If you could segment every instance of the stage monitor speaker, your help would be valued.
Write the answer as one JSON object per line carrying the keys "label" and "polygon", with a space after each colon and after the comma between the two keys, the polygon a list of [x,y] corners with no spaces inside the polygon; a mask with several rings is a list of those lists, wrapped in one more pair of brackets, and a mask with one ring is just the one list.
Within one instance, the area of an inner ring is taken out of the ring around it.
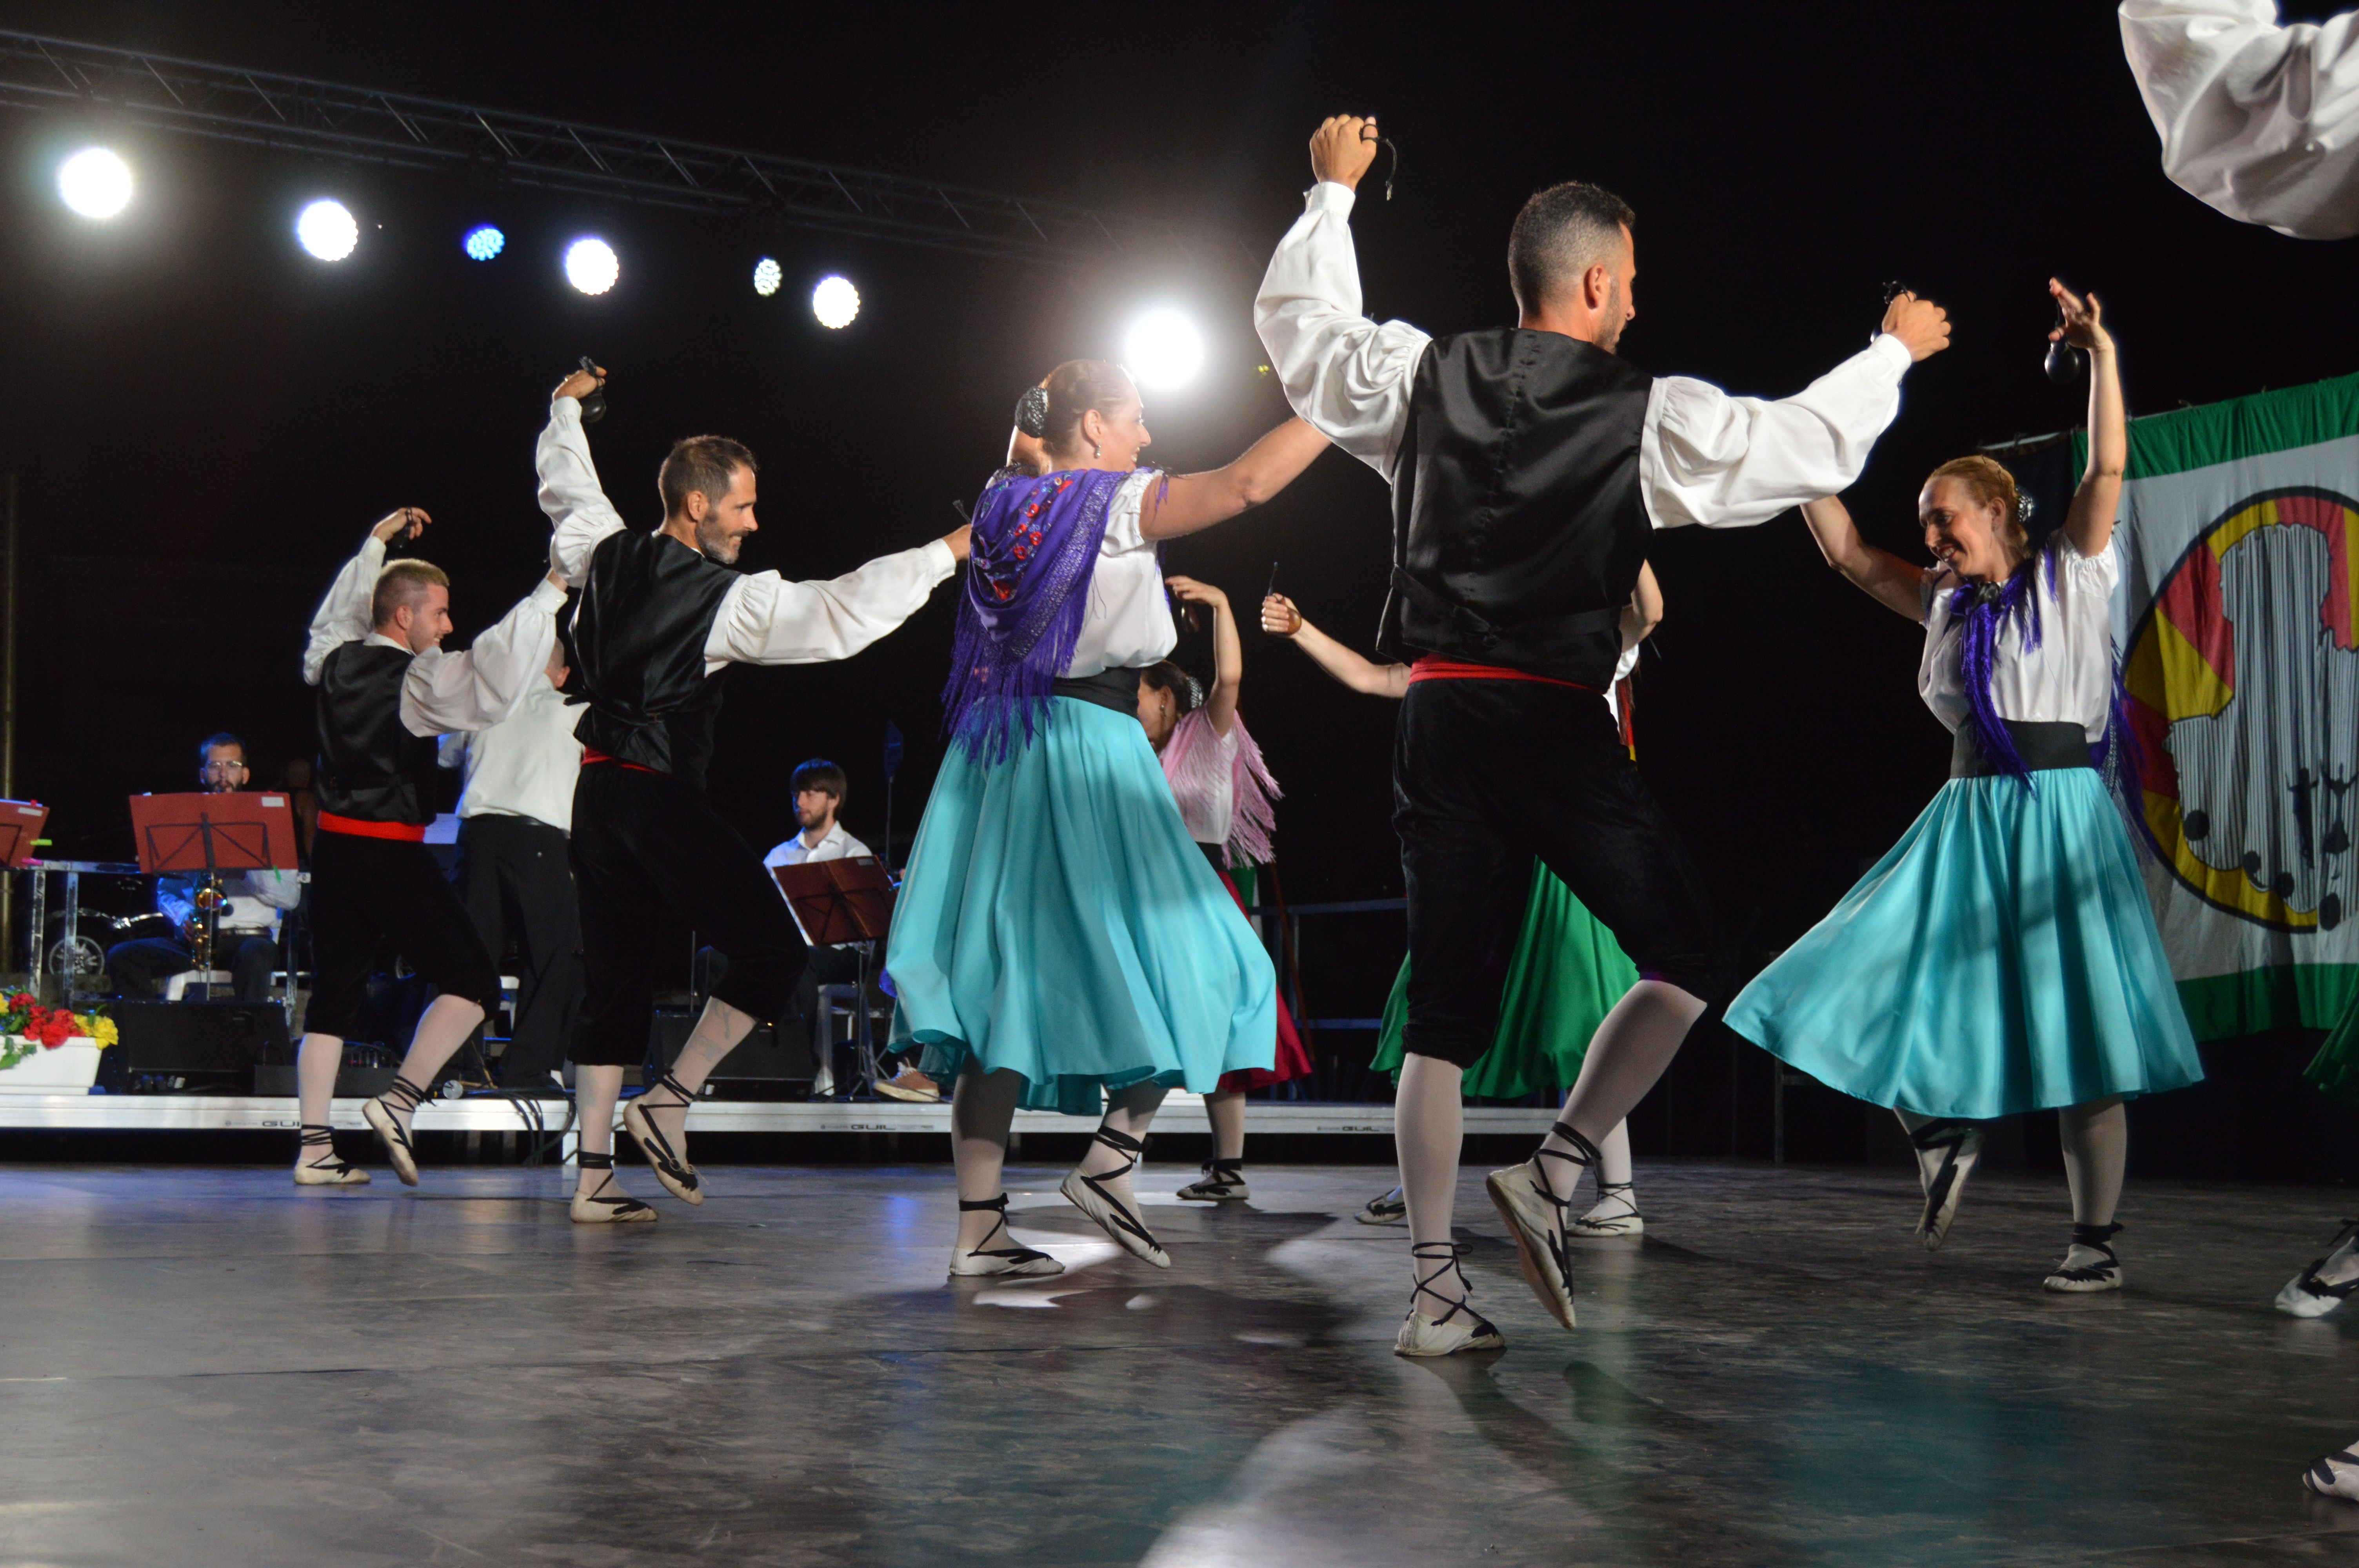
{"label": "stage monitor speaker", "polygon": [[[814,1063],[810,1040],[791,1032],[783,1037],[771,1025],[759,1025],[719,1064],[710,1078],[716,1097],[758,1098],[783,1091],[788,1086],[806,1086],[814,1080]],[[676,1059],[693,1029],[697,1015],[685,1010],[658,1010],[651,1029],[649,1061],[659,1067],[669,1067]]]}
{"label": "stage monitor speaker", "polygon": [[119,1029],[119,1044],[106,1054],[120,1056],[115,1068],[128,1088],[138,1090],[146,1080],[167,1078],[185,1080],[188,1087],[247,1087],[256,1066],[266,1061],[292,1061],[285,1011],[277,1003],[129,1001],[118,1001],[108,1008]]}
{"label": "stage monitor speaker", "polygon": [[[346,1064],[340,1066],[332,1094],[334,1098],[372,1098],[389,1092],[398,1068],[355,1066]],[[295,1065],[265,1063],[255,1065],[254,1092],[258,1096],[295,1098],[300,1094],[297,1070]]]}

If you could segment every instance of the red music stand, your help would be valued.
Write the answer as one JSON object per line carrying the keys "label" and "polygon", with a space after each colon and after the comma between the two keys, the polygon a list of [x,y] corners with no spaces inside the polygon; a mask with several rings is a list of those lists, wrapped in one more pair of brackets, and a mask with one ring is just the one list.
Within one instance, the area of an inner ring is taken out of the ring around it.
{"label": "red music stand", "polygon": [[770,868],[806,940],[813,947],[883,939],[889,931],[895,895],[894,886],[880,861],[871,855]]}
{"label": "red music stand", "polygon": [[278,792],[132,795],[128,798],[142,873],[240,871],[270,869],[292,870],[298,865],[294,821],[288,795]]}
{"label": "red music stand", "polygon": [[31,860],[48,814],[48,808],[37,803],[0,800],[0,866],[21,869]]}

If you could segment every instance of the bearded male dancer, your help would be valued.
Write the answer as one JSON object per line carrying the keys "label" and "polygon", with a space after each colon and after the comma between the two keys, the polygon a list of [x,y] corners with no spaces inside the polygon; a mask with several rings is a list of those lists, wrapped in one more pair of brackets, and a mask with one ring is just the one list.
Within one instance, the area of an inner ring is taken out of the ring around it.
{"label": "bearded male dancer", "polygon": [[1531,860],[1537,855],[1613,933],[1643,976],[1601,1023],[1558,1123],[1529,1162],[1490,1177],[1492,1196],[1516,1238],[1527,1280],[1558,1322],[1573,1326],[1568,1205],[1598,1142],[1638,1104],[1720,990],[1718,935],[1697,871],[1620,742],[1603,697],[1619,652],[1619,626],[1655,527],[1752,525],[1850,484],[1898,407],[1898,384],[1910,364],[1947,345],[1945,312],[1906,293],[1893,302],[1873,343],[1795,396],[1776,402],[1734,397],[1698,380],[1650,378],[1614,353],[1635,308],[1631,209],[1598,187],[1566,183],[1538,192],[1516,217],[1506,256],[1519,324],[1436,340],[1407,324],[1364,318],[1348,213],[1378,145],[1374,121],[1345,115],[1325,121],[1310,144],[1316,184],[1269,265],[1256,305],[1256,326],[1297,413],[1392,483],[1395,568],[1379,648],[1415,656],[1397,730],[1394,783],[1409,913],[1411,979],[1395,1128],[1412,1238],[1413,1298],[1396,1350],[1413,1357],[1498,1347],[1503,1337],[1470,1308],[1450,1228],[1462,1135],[1461,1074],[1490,1045]]}
{"label": "bearded male dancer", "polygon": [[312,925],[315,984],[297,1058],[300,1128],[294,1178],[299,1185],[366,1185],[369,1174],[335,1156],[330,1114],[335,1079],[381,951],[397,951],[439,993],[422,1013],[392,1087],[363,1108],[403,1184],[419,1184],[409,1125],[441,1068],[470,1035],[498,992],[498,968],[423,838],[434,814],[439,734],[486,730],[513,714],[549,662],[564,588],[553,573],[463,653],[445,654],[439,645],[452,628],[448,575],[422,559],[385,560],[391,541],[419,535],[431,521],[422,509],[405,506],[379,522],[332,584],[312,620],[303,665],[305,682],[318,688],[317,833],[313,848]]}
{"label": "bearded male dancer", "polygon": [[612,1129],[624,1068],[644,1059],[649,1033],[657,921],[668,907],[728,961],[678,1060],[625,1113],[625,1124],[665,1188],[688,1204],[702,1203],[701,1181],[686,1156],[685,1117],[707,1075],[762,1021],[777,1019],[788,1005],[806,952],[759,855],[713,810],[703,791],[724,672],[731,664],[806,664],[848,658],[901,624],[967,555],[967,529],[826,582],[787,582],[775,571],[746,575],[730,569],[756,524],[756,463],[745,447],[722,437],[699,436],[677,441],[658,474],[666,514],[658,529],[630,531],[601,489],[582,427],[580,400],[604,383],[604,370],[571,373],[558,387],[536,452],[540,504],[552,522],[551,566],[582,594],[571,625],[581,693],[589,707],[577,730],[585,748],[573,806],[571,857],[579,891],[587,990],[583,1034],[575,1061],[582,1163],[571,1215],[580,1223],[653,1220],[656,1212],[613,1189]]}

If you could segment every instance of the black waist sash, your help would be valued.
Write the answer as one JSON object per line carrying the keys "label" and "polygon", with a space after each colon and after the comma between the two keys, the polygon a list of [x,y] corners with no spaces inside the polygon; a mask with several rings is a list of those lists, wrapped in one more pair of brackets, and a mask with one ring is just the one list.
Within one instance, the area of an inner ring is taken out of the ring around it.
{"label": "black waist sash", "polygon": [[1140,671],[1134,668],[1113,668],[1087,677],[1062,677],[1052,682],[1051,696],[1081,699],[1135,718],[1138,712]]}
{"label": "black waist sash", "polygon": [[[2037,771],[2093,767],[2091,749],[2083,726],[2076,723],[2003,721],[2027,769]],[[1970,718],[1954,731],[1951,774],[1951,779],[1998,776],[2004,770],[1985,756]]]}

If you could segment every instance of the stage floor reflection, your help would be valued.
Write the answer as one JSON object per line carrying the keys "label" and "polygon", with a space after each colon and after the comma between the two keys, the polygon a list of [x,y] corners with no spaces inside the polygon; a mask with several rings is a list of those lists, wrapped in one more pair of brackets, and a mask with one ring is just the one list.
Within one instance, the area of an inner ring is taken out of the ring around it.
{"label": "stage floor reflection", "polygon": [[1054,1194],[1058,1170],[1015,1170],[1015,1234],[1069,1263],[1053,1281],[944,1284],[952,1190],[947,1167],[714,1168],[710,1202],[646,1227],[574,1227],[555,1171],[430,1168],[422,1190],[297,1191],[281,1171],[0,1166],[0,1562],[52,1564],[1607,1564],[2359,1563],[2359,1509],[2305,1495],[2299,1468],[2359,1436],[2359,1320],[2297,1323],[2269,1310],[2277,1287],[2320,1249],[2348,1198],[2310,1188],[2134,1184],[2124,1208],[2125,1292],[2060,1299],[2038,1288],[2067,1230],[2061,1179],[1978,1176],[1947,1249],[1928,1259],[1910,1233],[1918,1201],[1908,1172],[1642,1162],[1645,1240],[1586,1244],[1577,1333],[1556,1329],[1516,1278],[1514,1251],[1471,1175],[1459,1211],[1479,1305],[1507,1335],[1505,1353],[1441,1363],[1404,1362],[1389,1347],[1407,1297],[1405,1232],[1350,1217],[1393,1176],[1372,1166],[1250,1167],[1252,1203],[1209,1212],[1168,1197],[1194,1170],[1163,1162],[1143,1173],[1171,1271],[1122,1257]]}

